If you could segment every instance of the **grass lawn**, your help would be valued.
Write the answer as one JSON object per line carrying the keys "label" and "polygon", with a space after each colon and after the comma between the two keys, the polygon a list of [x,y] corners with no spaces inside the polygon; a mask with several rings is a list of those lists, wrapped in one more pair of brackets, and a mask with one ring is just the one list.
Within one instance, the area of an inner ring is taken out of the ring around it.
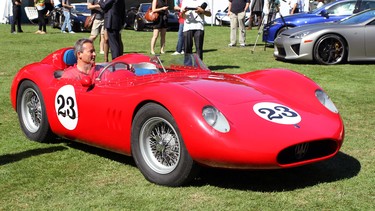
{"label": "grass lawn", "polygon": [[[265,48],[260,38],[253,54],[251,52],[257,36],[257,30],[247,31],[247,48],[229,47],[229,27],[206,26],[204,50],[204,61],[213,71],[240,73],[267,68],[287,68],[303,73],[320,84],[331,97],[340,111],[346,127],[345,141],[340,153],[332,159],[311,165],[285,170],[245,171],[214,169],[204,169],[196,180],[186,187],[173,188],[163,187],[147,182],[137,168],[131,158],[73,142],[62,142],[51,144],[45,144],[29,141],[20,130],[16,112],[12,109],[9,97],[10,87],[14,76],[19,69],[25,65],[40,60],[53,51],[60,48],[73,45],[76,40],[83,37],[88,37],[89,33],[62,34],[56,29],[47,28],[48,34],[44,35],[33,34],[37,29],[37,25],[24,25],[22,34],[10,34],[10,25],[0,25],[0,175],[0,210],[90,210],[94,209],[101,210],[375,210],[375,65],[358,63],[329,66],[306,64],[286,63],[274,60],[272,48]],[[152,32],[136,32],[124,29],[122,36],[126,53],[132,52],[149,53]],[[174,52],[177,39],[177,32],[167,32],[167,56]],[[103,62],[103,55],[98,55],[97,62]],[[96,43],[97,51],[100,46]]]}

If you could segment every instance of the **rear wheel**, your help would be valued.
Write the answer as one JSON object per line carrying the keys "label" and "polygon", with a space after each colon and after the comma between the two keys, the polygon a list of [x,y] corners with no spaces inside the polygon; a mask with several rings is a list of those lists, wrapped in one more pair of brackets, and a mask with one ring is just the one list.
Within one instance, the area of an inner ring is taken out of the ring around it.
{"label": "rear wheel", "polygon": [[332,34],[327,34],[318,39],[319,40],[315,43],[313,52],[314,54],[314,60],[319,63],[322,64],[336,64],[340,63],[344,61],[346,56],[346,48],[345,41],[339,36]]}
{"label": "rear wheel", "polygon": [[47,117],[44,100],[38,87],[33,82],[29,81],[25,81],[21,83],[17,96],[17,111],[21,128],[22,130],[29,139],[40,142],[46,142],[50,139],[54,137],[53,133],[51,132],[49,123]]}
{"label": "rear wheel", "polygon": [[171,114],[163,107],[154,103],[149,103],[142,107],[137,113],[134,119],[132,127],[132,153],[135,161],[138,167],[147,180],[157,184],[169,186],[179,186],[184,184],[194,178],[198,171],[198,166],[192,159],[187,151],[176,123]]}

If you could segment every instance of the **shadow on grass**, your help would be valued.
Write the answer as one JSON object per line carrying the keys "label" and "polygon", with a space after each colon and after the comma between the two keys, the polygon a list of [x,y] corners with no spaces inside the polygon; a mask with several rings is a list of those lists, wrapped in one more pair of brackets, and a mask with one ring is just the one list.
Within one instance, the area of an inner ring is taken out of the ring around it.
{"label": "shadow on grass", "polygon": [[355,177],[360,172],[361,166],[358,160],[340,151],[335,157],[329,160],[309,165],[289,169],[267,170],[230,170],[222,169],[204,168],[197,179],[190,184],[193,186],[200,186],[207,185],[225,188],[244,190],[260,191],[261,192],[290,191],[316,185],[322,183],[326,183]]}
{"label": "shadow on grass", "polygon": [[132,166],[137,168],[137,167],[132,157],[107,150],[92,146],[87,145],[82,143],[66,140],[66,144],[70,147],[87,153],[92,154],[118,162],[123,164]]}
{"label": "shadow on grass", "polygon": [[[296,189],[300,189],[316,185],[321,183],[325,183],[337,181],[354,177],[360,172],[361,168],[360,162],[356,159],[344,153],[340,152],[334,157],[329,160],[309,165],[294,168],[273,170],[239,170],[208,168],[203,168],[197,178],[187,185],[197,187],[208,185],[223,188],[242,190],[248,190],[264,192],[287,191],[291,191]],[[132,157],[120,154],[79,143],[67,141],[69,147],[102,157],[127,165],[137,168],[137,167]]]}
{"label": "shadow on grass", "polygon": [[240,68],[240,66],[226,65],[225,66],[221,65],[222,66],[218,65],[216,66],[209,66],[208,68],[212,71],[217,71],[225,69],[233,69],[237,68],[236,69]]}
{"label": "shadow on grass", "polygon": [[43,154],[53,153],[59,151],[67,150],[69,148],[62,146],[53,146],[51,147],[45,148],[41,148],[29,150],[22,152],[12,154],[0,155],[0,166],[19,161],[30,157],[37,156]]}

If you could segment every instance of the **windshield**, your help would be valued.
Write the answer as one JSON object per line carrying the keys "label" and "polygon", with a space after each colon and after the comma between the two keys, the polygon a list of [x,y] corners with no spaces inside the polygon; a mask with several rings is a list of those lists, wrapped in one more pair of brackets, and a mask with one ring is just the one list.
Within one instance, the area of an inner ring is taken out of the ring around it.
{"label": "windshield", "polygon": [[369,20],[370,19],[375,17],[375,10],[368,10],[370,11],[365,11],[356,15],[354,15],[342,20],[340,23],[341,24],[357,24],[365,22]]}

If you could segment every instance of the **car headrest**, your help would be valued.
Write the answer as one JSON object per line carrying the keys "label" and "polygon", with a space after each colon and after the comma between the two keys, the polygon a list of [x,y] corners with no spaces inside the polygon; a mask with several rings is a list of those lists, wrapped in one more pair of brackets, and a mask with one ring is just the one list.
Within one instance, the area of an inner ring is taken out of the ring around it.
{"label": "car headrest", "polygon": [[76,62],[77,64],[77,59],[75,55],[74,54],[74,50],[72,49],[67,49],[69,50],[65,51],[63,58],[64,63],[68,65],[69,66],[71,66],[75,64]]}

